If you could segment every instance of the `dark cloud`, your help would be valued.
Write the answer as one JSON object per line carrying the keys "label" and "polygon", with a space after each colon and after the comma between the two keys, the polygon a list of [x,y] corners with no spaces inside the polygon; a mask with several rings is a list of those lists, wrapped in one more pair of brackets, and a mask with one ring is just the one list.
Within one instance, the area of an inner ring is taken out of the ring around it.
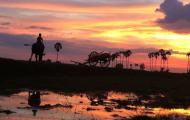
{"label": "dark cloud", "polygon": [[5,15],[0,14],[0,18],[11,18],[11,16]]}
{"label": "dark cloud", "polygon": [[179,51],[171,50],[170,50],[172,53],[173,54],[186,55],[188,53]]}
{"label": "dark cloud", "polygon": [[0,22],[0,29],[9,29],[9,28],[11,24],[10,22]]}
{"label": "dark cloud", "polygon": [[17,35],[4,33],[0,33],[0,46],[7,46],[16,47],[20,47],[29,42],[29,43],[33,43],[35,39],[35,37],[31,35]]}
{"label": "dark cloud", "polygon": [[8,26],[12,24],[9,22],[1,22],[0,25],[4,26]]}
{"label": "dark cloud", "polygon": [[179,33],[190,33],[190,3],[188,4],[184,4],[178,0],[165,0],[160,6],[160,8],[155,11],[157,11],[161,12],[166,16],[162,19],[159,19],[157,22],[160,26],[166,29]]}
{"label": "dark cloud", "polygon": [[9,27],[0,26],[0,29],[9,29]]}
{"label": "dark cloud", "polygon": [[135,4],[146,4],[157,3],[161,0],[24,0],[26,1],[20,0],[3,0],[5,1],[1,1],[0,3],[28,3],[26,2],[31,3],[31,2],[36,3],[43,3],[58,4],[71,5],[87,7],[91,6],[95,7],[93,6],[99,6],[97,7],[104,6],[127,6]]}
{"label": "dark cloud", "polygon": [[[64,46],[62,51],[64,55],[86,56],[87,55],[92,51],[99,51],[114,52],[122,50],[126,50],[125,49],[117,48],[111,48],[103,46],[100,45],[105,44],[109,44],[111,43],[99,41],[101,42],[97,42],[90,40],[75,40],[74,42],[71,40],[46,40],[44,41],[46,48],[46,52],[50,53],[54,53],[54,44],[58,41],[62,43],[63,45]],[[12,34],[0,33],[0,47],[5,47],[20,48],[18,49],[24,48],[24,44],[31,44],[35,42],[36,42],[36,37],[38,36],[28,35],[16,35]],[[152,48],[136,48],[138,49],[133,49],[131,50],[135,53],[146,53],[154,51],[156,51],[156,49]]]}
{"label": "dark cloud", "polygon": [[[44,43],[46,47],[45,52],[47,56],[47,59],[49,56],[47,55],[53,55],[55,54],[54,45],[57,41],[61,42],[63,46],[63,48],[60,52],[60,54],[64,56],[69,58],[71,60],[76,58],[80,58],[76,60],[81,60],[81,61],[87,58],[88,54],[92,51],[99,51],[99,52],[103,51],[112,53],[114,52],[126,50],[126,49],[117,48],[113,48],[109,47],[101,46],[103,44],[109,44],[111,43],[101,41],[99,42],[91,40],[80,40],[78,39],[73,41],[71,40],[44,40]],[[0,50],[6,48],[6,51],[0,51],[0,55],[3,55],[7,57],[18,57],[14,59],[22,59],[19,57],[22,57],[21,54],[25,55],[26,58],[30,53],[30,46],[29,48],[24,46],[24,44],[31,44],[37,41],[36,40],[37,34],[36,36],[32,35],[16,35],[12,34],[0,33]],[[135,48],[130,50],[135,54],[146,54],[150,52],[154,52],[159,50],[158,49],[152,48]],[[173,54],[180,54],[184,55],[186,54],[179,51],[175,51],[171,50]]]}
{"label": "dark cloud", "polygon": [[26,29],[32,29],[45,30],[49,30],[47,31],[52,30],[53,30],[53,28],[41,26],[28,26],[30,27],[26,27]]}

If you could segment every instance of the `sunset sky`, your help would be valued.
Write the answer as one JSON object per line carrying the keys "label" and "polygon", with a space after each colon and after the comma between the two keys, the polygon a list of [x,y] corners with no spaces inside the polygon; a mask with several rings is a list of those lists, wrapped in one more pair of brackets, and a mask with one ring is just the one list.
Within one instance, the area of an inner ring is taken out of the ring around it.
{"label": "sunset sky", "polygon": [[170,59],[170,66],[173,71],[181,72],[185,71],[187,60],[185,53],[190,51],[190,0],[0,0],[0,57],[3,57],[28,60],[30,53],[30,47],[24,47],[25,43],[31,44],[35,42],[37,37],[38,33],[42,33],[46,47],[46,55],[45,59],[50,59],[55,60],[55,51],[53,47],[55,42],[61,42],[63,45],[63,49],[61,52],[61,61],[68,62],[71,60],[80,61],[84,61],[91,50],[114,52],[124,49],[131,49],[134,53],[131,57],[131,62],[136,63],[144,63],[148,65],[148,60],[147,53],[155,51],[161,48],[169,50],[172,49],[174,53]]}

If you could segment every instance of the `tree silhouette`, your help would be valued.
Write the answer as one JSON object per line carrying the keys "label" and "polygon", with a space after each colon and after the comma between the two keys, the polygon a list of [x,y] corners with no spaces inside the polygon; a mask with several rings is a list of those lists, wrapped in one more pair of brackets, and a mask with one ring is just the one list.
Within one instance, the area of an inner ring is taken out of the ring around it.
{"label": "tree silhouette", "polygon": [[[171,51],[166,51],[167,50],[161,49],[159,51],[161,57],[161,65],[160,66],[161,71],[164,71],[166,69],[166,71],[169,71],[169,65],[168,64],[169,64],[169,57],[171,56],[172,53],[171,53]],[[167,62],[167,67],[166,67],[166,62]],[[167,68],[167,69],[166,68]]]}
{"label": "tree silhouette", "polygon": [[129,58],[132,54],[131,50],[128,50],[121,52],[125,58],[126,60],[126,68],[130,67],[129,66],[129,62],[130,64]]}
{"label": "tree silhouette", "polygon": [[166,63],[168,59],[166,55],[167,54],[163,54],[161,60],[162,58],[162,63],[163,65],[162,67],[165,71],[165,63]]}
{"label": "tree silhouette", "polygon": [[119,64],[122,64],[123,66],[123,53],[122,55],[123,51],[120,51],[119,54]]}
{"label": "tree silhouette", "polygon": [[112,67],[116,66],[117,62],[117,58],[120,56],[119,52],[115,52],[117,53],[114,53],[111,55]]}
{"label": "tree silhouette", "polygon": [[150,64],[149,62],[150,66],[150,71],[154,70],[153,69],[153,61],[154,53],[150,52],[149,54],[148,52],[148,56],[150,60]]}
{"label": "tree silhouette", "polygon": [[155,61],[154,65],[155,63],[154,67],[155,65],[155,70],[157,70],[157,60],[160,54],[158,53],[160,52],[154,52]]}
{"label": "tree silhouette", "polygon": [[143,71],[145,70],[145,64],[143,63],[141,64],[140,65],[140,70]]}
{"label": "tree silhouette", "polygon": [[57,53],[57,56],[56,61],[58,62],[59,51],[62,49],[62,44],[58,42],[56,43],[55,43],[54,47]]}
{"label": "tree silhouette", "polygon": [[164,66],[164,60],[166,59],[165,54],[165,50],[164,49],[160,49],[159,52],[161,57],[160,61],[161,59],[160,68],[161,70]]}
{"label": "tree silhouette", "polygon": [[169,58],[172,54],[171,51],[166,51],[165,55],[166,53],[167,63],[167,71],[169,71],[169,64],[168,66],[169,62]]}

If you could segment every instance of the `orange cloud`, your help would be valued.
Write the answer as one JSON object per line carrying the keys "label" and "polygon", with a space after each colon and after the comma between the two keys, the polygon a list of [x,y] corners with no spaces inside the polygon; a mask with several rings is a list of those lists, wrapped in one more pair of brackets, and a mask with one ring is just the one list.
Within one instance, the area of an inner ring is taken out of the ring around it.
{"label": "orange cloud", "polygon": [[[143,5],[120,6],[101,6],[97,8],[92,6],[88,7],[62,4],[34,3],[26,3],[13,3],[12,4],[4,3],[0,4],[0,8],[5,8],[11,10],[4,13],[12,18],[0,18],[0,22],[6,20],[12,24],[6,29],[0,29],[0,32],[15,34],[25,34],[36,35],[41,31],[45,40],[62,40],[75,42],[79,42],[83,40],[88,40],[95,43],[94,44],[98,45],[102,42],[101,46],[112,48],[122,48],[126,49],[141,48],[156,48],[173,49],[179,51],[186,52],[190,50],[189,42],[190,35],[184,35],[171,32],[164,30],[155,23],[156,19],[163,17],[163,15],[154,11],[160,5],[156,4]],[[173,55],[172,59],[174,59],[171,64],[175,67],[181,67],[177,60],[180,59],[179,61],[183,61],[182,67],[185,67],[185,56],[177,55]],[[148,55],[144,54],[144,58],[138,58],[138,56],[134,56],[133,61],[138,62],[137,59],[141,62],[146,62],[148,61],[143,59]],[[49,29],[41,29],[43,28],[51,28]],[[11,11],[14,13],[9,13]],[[85,43],[84,41],[81,43]]]}

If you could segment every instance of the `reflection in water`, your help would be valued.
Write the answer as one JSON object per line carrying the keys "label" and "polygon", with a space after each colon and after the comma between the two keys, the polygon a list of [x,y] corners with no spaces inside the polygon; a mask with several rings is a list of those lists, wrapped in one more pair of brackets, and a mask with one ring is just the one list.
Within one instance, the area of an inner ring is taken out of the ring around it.
{"label": "reflection in water", "polygon": [[86,95],[87,97],[91,102],[91,104],[92,106],[103,105],[105,100],[106,100],[108,96],[108,92],[94,92],[92,93],[93,92],[89,93]]}
{"label": "reflection in water", "polygon": [[[143,118],[144,116],[155,117],[166,115],[171,117],[171,120],[177,116],[181,120],[186,120],[190,113],[190,109],[164,109],[164,108],[148,106],[150,102],[155,101],[155,99],[165,97],[162,95],[150,95],[151,97],[147,99],[147,97],[143,99],[143,98],[132,93],[127,93],[105,92],[94,92],[82,94],[60,93],[56,93],[44,91],[31,91],[27,92],[22,92],[13,95],[9,97],[0,96],[0,109],[8,109],[16,112],[15,114],[11,114],[8,116],[4,114],[0,113],[0,120],[6,120],[4,119],[15,120],[60,120],[64,119],[68,120],[73,119],[73,120],[78,119],[88,120],[97,119],[103,120],[108,119],[108,120],[113,119],[125,119],[133,117]],[[31,114],[31,109],[33,112],[33,117]],[[36,115],[38,111],[38,115]]]}
{"label": "reflection in water", "polygon": [[40,95],[40,91],[30,90],[28,93],[28,105],[32,106],[33,117],[34,116],[36,116],[38,109],[39,105],[40,107],[41,100]]}

